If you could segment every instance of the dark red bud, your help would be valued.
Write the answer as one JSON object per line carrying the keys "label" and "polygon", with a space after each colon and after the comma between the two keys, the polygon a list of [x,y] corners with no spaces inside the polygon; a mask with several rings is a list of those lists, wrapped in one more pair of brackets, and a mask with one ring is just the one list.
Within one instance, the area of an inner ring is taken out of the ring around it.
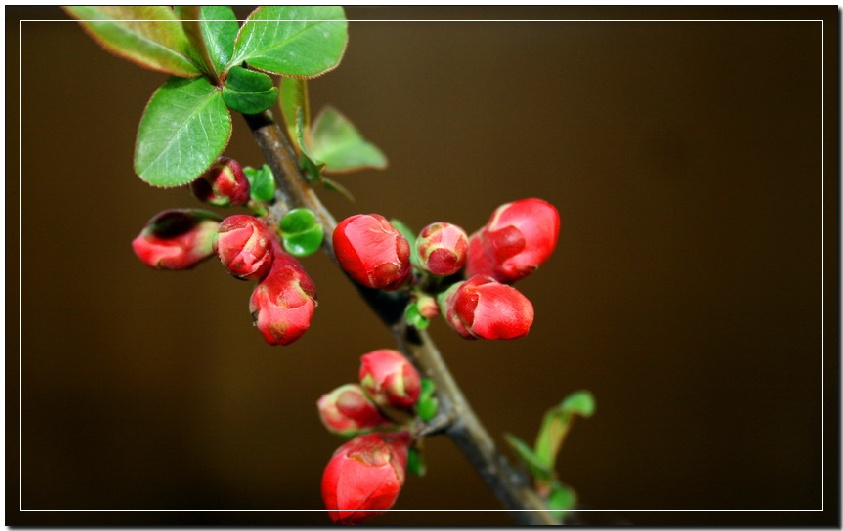
{"label": "dark red bud", "polygon": [[233,159],[226,157],[220,157],[203,175],[190,183],[190,190],[197,199],[206,203],[217,206],[234,206],[246,204],[249,200],[250,184],[240,164]]}
{"label": "dark red bud", "polygon": [[149,221],[132,243],[135,253],[141,262],[153,268],[175,270],[191,268],[213,255],[213,240],[217,233],[221,217],[211,212],[200,210],[185,209],[163,211]]}

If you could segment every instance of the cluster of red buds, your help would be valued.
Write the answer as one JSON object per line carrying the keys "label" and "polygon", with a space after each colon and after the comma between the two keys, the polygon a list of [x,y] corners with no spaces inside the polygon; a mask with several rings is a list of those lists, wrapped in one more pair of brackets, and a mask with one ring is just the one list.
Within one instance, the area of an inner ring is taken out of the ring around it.
{"label": "cluster of red buds", "polygon": [[[254,323],[270,345],[287,345],[298,339],[309,329],[316,304],[314,283],[302,265],[283,249],[276,232],[270,228],[266,221],[252,215],[232,215],[224,218],[210,211],[194,209],[166,210],[152,218],[133,241],[133,248],[141,262],[156,269],[173,270],[189,269],[216,254],[224,267],[236,279],[258,281],[249,301],[249,308]],[[203,175],[190,184],[190,190],[199,200],[211,205],[221,207],[246,205],[250,200],[250,183],[240,164],[233,159],[222,157]]]}
{"label": "cluster of red buds", "polygon": [[335,451],[324,471],[321,483],[322,498],[333,522],[343,524],[356,524],[383,513],[395,504],[404,481],[410,453],[416,451],[406,424],[413,418],[422,393],[423,382],[417,370],[400,352],[392,350],[377,350],[362,355],[357,383],[343,385],[318,399],[317,406],[322,423],[330,433],[352,438]]}
{"label": "cluster of red buds", "polygon": [[407,313],[410,324],[421,326],[440,313],[456,332],[467,339],[514,339],[526,336],[533,323],[533,308],[528,298],[511,285],[534,271],[549,258],[556,246],[560,229],[560,217],[555,207],[543,200],[530,198],[501,205],[494,211],[486,225],[470,236],[459,226],[445,222],[432,223],[422,229],[417,237],[378,214],[356,215],[339,222],[333,234],[333,245],[339,264],[355,281],[370,288],[393,291],[407,288],[413,298]]}

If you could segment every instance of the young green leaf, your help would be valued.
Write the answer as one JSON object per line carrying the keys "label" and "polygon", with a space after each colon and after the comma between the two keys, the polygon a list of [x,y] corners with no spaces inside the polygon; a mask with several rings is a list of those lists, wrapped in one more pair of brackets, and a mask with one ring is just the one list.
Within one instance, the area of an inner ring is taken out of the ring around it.
{"label": "young green leaf", "polygon": [[430,320],[424,317],[419,310],[415,302],[412,302],[405,307],[404,317],[406,324],[420,330],[424,330],[430,325]]}
{"label": "young green leaf", "polygon": [[226,105],[232,110],[246,114],[257,114],[269,108],[275,103],[277,96],[277,89],[273,86],[271,78],[264,73],[246,69],[238,66],[234,66],[229,69],[223,91],[223,95]]}
{"label": "young green leaf", "polygon": [[426,473],[426,464],[420,450],[415,446],[411,446],[408,451],[407,464],[407,469],[413,474],[418,477],[423,477]]}
{"label": "young green leaf", "polygon": [[420,398],[415,406],[415,409],[418,416],[422,421],[427,422],[431,421],[437,414],[439,406],[439,400],[433,396]]}
{"label": "young green leaf", "polygon": [[338,192],[351,202],[355,201],[354,195],[345,187],[338,182],[334,180],[324,176],[323,175],[320,179],[325,189]]}
{"label": "young green leaf", "polygon": [[434,395],[436,390],[434,382],[428,378],[422,378],[421,383],[421,388],[419,396],[414,408],[417,415],[423,422],[429,422],[437,415],[439,407],[439,400]]}
{"label": "young green leaf", "polygon": [[521,439],[511,434],[504,434],[504,438],[522,462],[527,465],[533,478],[540,481],[548,481],[554,478],[555,472],[538,456],[533,451],[527,443]]}
{"label": "young green leaf", "polygon": [[186,184],[202,174],[222,153],[228,141],[231,130],[231,122],[220,91],[211,85],[207,78],[185,79],[173,77],[155,92],[148,103],[140,122],[135,154],[135,169],[140,178],[154,186],[171,187]]}
{"label": "young green leaf", "polygon": [[318,250],[323,240],[324,230],[322,226],[317,220],[314,213],[310,210],[305,208],[298,208],[290,211],[284,215],[279,224],[283,245],[286,251],[294,256],[301,257],[309,256]]}
{"label": "young green leaf", "polygon": [[175,12],[168,6],[67,6],[63,8],[71,17],[76,18],[93,39],[106,50],[146,68],[182,77],[195,77],[201,75],[201,70],[191,57],[190,46]]}
{"label": "young green leaf", "polygon": [[260,202],[266,202],[270,201],[274,198],[275,190],[275,181],[271,170],[266,163],[260,168],[245,167],[244,172],[250,184],[250,196],[252,200]]}
{"label": "young green leaf", "polygon": [[245,61],[253,68],[280,75],[309,78],[328,72],[339,64],[347,44],[347,22],[341,6],[262,6],[253,11],[240,29],[235,45],[234,57],[229,64],[239,64]]}
{"label": "young green leaf", "polygon": [[[311,123],[307,81],[302,79],[283,77],[279,85],[279,104],[290,135],[297,150],[300,154],[299,137],[309,143]],[[301,121],[299,121],[299,109],[301,109]]]}
{"label": "young green leaf", "polygon": [[549,468],[553,469],[560,449],[571,428],[575,416],[589,417],[594,413],[595,403],[592,393],[586,391],[579,391],[568,396],[558,405],[548,410],[545,414],[534,445],[535,453]]}
{"label": "young green leaf", "polygon": [[553,514],[560,522],[576,505],[576,493],[572,488],[557,480],[551,482],[551,490],[546,502],[548,508],[554,510]]}
{"label": "young green leaf", "polygon": [[333,173],[348,172],[369,168],[384,169],[387,165],[387,159],[379,148],[361,136],[351,121],[331,107],[326,107],[315,120],[313,127],[313,133],[311,149],[315,157],[327,165],[326,171]]}
{"label": "young green leaf", "polygon": [[593,395],[587,391],[578,391],[566,397],[558,407],[560,410],[575,414],[585,418],[591,417],[594,413],[595,407],[595,401]]}
{"label": "young green leaf", "polygon": [[[233,10],[228,6],[215,6],[190,6],[190,11],[198,12],[198,28],[201,35],[191,35],[189,29],[185,29],[189,40],[195,40],[200,36],[210,58],[214,72],[218,75],[223,73],[233,54],[234,44],[239,28],[239,24]],[[176,11],[182,19],[186,19],[187,7],[176,6]],[[197,47],[196,42],[193,47]]]}

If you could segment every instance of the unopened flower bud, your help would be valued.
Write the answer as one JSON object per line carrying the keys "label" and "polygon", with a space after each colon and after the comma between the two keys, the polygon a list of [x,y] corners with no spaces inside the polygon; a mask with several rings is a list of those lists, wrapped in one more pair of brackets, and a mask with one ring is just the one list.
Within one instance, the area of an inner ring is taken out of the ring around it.
{"label": "unopened flower bud", "polygon": [[254,323],[270,345],[287,345],[298,339],[309,329],[316,304],[314,283],[302,265],[293,257],[285,253],[278,242],[273,237],[273,258],[272,265],[268,273],[256,286],[250,299],[250,309]]}
{"label": "unopened flower bud", "polygon": [[557,209],[543,200],[531,198],[517,201],[500,206],[495,210],[486,226],[470,236],[465,276],[469,277],[479,274],[488,275],[503,283],[510,284],[528,275],[547,260],[555,249],[560,229],[560,218]]}
{"label": "unopened flower bud", "polygon": [[213,242],[222,218],[211,212],[200,210],[164,210],[149,221],[132,243],[135,252],[140,261],[149,266],[159,269],[189,269],[213,255]]}
{"label": "unopened flower bud", "polygon": [[421,230],[416,241],[416,246],[421,264],[426,269],[436,275],[444,276],[453,274],[460,270],[465,263],[468,244],[468,236],[462,228],[454,224],[443,222],[436,222],[428,225]]}
{"label": "unopened flower bud", "polygon": [[317,406],[323,425],[331,432],[343,436],[349,436],[357,434],[362,430],[373,428],[390,422],[381,413],[377,407],[365,393],[358,384],[346,384],[319,398],[317,402]]}
{"label": "unopened flower bud", "polygon": [[416,306],[421,316],[427,319],[432,319],[440,314],[440,309],[437,301],[435,297],[426,294],[422,294],[417,297]]}
{"label": "unopened flower bud", "polygon": [[338,224],[333,232],[333,244],[336,257],[342,268],[358,283],[371,288],[387,290],[396,290],[405,284],[411,276],[410,249],[407,239],[385,217],[375,214],[350,216]]}
{"label": "unopened flower bud", "polygon": [[248,215],[235,215],[228,217],[220,224],[218,234],[213,243],[214,250],[229,273],[239,279],[250,280],[263,278],[268,272],[272,263],[272,237],[268,228],[260,220]]}
{"label": "unopened flower bud", "polygon": [[201,201],[216,206],[243,205],[249,201],[250,184],[240,164],[232,158],[220,157],[204,174],[190,183],[190,189],[194,196]]}
{"label": "unopened flower bud", "polygon": [[491,277],[476,275],[468,280],[454,284],[441,295],[440,302],[445,318],[449,325],[463,337],[469,339],[516,339],[527,335],[531,327],[534,314],[533,307],[529,300],[515,288],[498,282]]}
{"label": "unopened flower bud", "polygon": [[336,450],[323,473],[321,484],[322,499],[330,517],[334,523],[351,525],[359,523],[381,514],[392,507],[396,501],[405,478],[409,443],[409,437],[404,433],[397,434],[373,434],[355,437]]}
{"label": "unopened flower bud", "polygon": [[359,371],[359,381],[364,390],[380,405],[389,405],[402,408],[412,407],[418,399],[421,388],[421,378],[417,370],[400,352],[393,350],[376,350],[361,356],[361,365]]}

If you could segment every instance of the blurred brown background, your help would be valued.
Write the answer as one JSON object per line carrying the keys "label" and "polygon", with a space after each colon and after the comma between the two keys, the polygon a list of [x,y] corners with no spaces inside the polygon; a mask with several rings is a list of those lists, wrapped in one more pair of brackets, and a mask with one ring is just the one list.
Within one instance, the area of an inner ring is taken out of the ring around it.
{"label": "blurred brown background", "polygon": [[[537,309],[533,332],[521,342],[463,342],[439,320],[431,328],[451,368],[490,431],[532,438],[544,410],[572,391],[589,388],[597,397],[597,415],[577,424],[561,455],[559,470],[587,508],[616,511],[581,515],[584,521],[653,524],[831,524],[837,517],[837,25],[835,7],[801,9],[581,8],[537,9],[347,8],[349,19],[811,19],[820,21],[691,22],[351,22],[348,51],[339,69],[310,83],[314,108],[333,103],[389,156],[390,169],[340,178],[357,196],[356,204],[328,192],[320,194],[338,218],[364,211],[400,218],[417,229],[434,220],[452,221],[473,232],[500,203],[533,195],[553,202],[564,223],[557,252],[536,274],[518,284]],[[167,79],[101,51],[74,22],[22,22],[18,48],[18,19],[67,19],[59,9],[7,8],[7,110],[14,121],[20,65],[20,171],[16,122],[7,122],[7,254],[14,257],[20,228],[22,348],[7,340],[7,523],[132,523],[327,524],[325,513],[287,510],[320,509],[320,472],[339,441],[322,429],[313,405],[318,396],[355,378],[360,353],[393,345],[389,334],[357,298],[354,289],[322,254],[304,260],[319,289],[319,306],[311,332],[289,348],[269,348],[251,324],[247,307],[251,285],[233,280],[213,261],[190,272],[156,272],[138,263],[129,244],[146,221],[162,209],[198,206],[186,189],[151,189],[133,174],[134,135],[146,100]],[[499,509],[497,501],[447,438],[427,441],[428,477],[408,479],[395,509]],[[510,524],[505,512],[391,512],[371,524]],[[249,165],[262,165],[260,153],[241,118],[236,117],[228,154]],[[242,512],[17,512],[18,505],[31,510],[237,510]],[[669,512],[664,510],[820,509],[825,492],[824,512]],[[17,326],[13,286],[7,297],[9,338]],[[21,383],[21,454],[18,448],[18,378]],[[18,284],[10,260],[6,287]]]}

